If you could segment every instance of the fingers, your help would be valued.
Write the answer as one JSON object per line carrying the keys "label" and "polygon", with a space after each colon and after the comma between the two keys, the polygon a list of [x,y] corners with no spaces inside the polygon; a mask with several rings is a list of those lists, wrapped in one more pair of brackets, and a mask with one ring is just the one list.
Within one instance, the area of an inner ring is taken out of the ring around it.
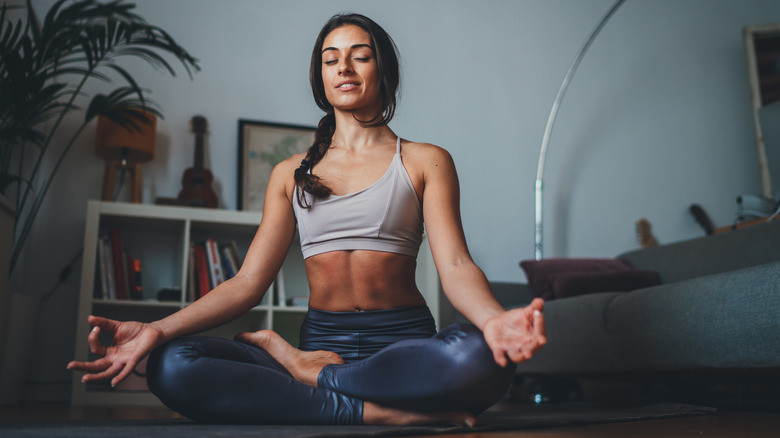
{"label": "fingers", "polygon": [[100,330],[100,326],[95,326],[90,332],[88,336],[88,342],[89,348],[91,353],[98,356],[105,356],[106,352],[106,347],[101,344],[99,338]]}
{"label": "fingers", "polygon": [[515,363],[519,363],[527,360],[531,358],[532,354],[530,352],[520,349],[508,352],[509,358]]}
{"label": "fingers", "polygon": [[112,363],[104,358],[91,362],[83,362],[73,361],[67,364],[67,369],[71,370],[80,371],[88,373],[83,376],[81,381],[85,383],[91,381],[97,381],[112,378],[111,383],[112,387],[116,385],[127,377],[133,371],[139,360],[134,360],[123,363]]}
{"label": "fingers", "polygon": [[[121,363],[113,363],[109,368],[102,372],[93,374],[87,374],[82,378],[82,382],[95,381],[103,380],[111,378],[121,371],[123,366]],[[114,384],[112,380],[112,385]]]}
{"label": "fingers", "polygon": [[110,333],[115,333],[117,328],[118,322],[110,319],[90,315],[88,318],[88,322],[92,328],[88,336],[88,344],[91,352],[96,355],[101,356],[105,356],[106,352],[106,347],[101,344],[99,340],[100,331],[104,330]]}
{"label": "fingers", "polygon": [[530,359],[540,350],[546,341],[546,339],[532,336],[516,342],[512,347],[507,349],[507,354],[512,361],[516,363],[522,362]]}
{"label": "fingers", "polygon": [[547,342],[546,333],[546,323],[543,314],[539,310],[533,312],[533,333],[536,338],[540,346],[544,346]]}
{"label": "fingers", "polygon": [[535,310],[542,311],[543,311],[544,305],[544,300],[540,298],[534,298],[529,306],[530,307]]}
{"label": "fingers", "polygon": [[108,368],[112,364],[104,358],[102,358],[91,362],[84,362],[72,361],[67,365],[67,369],[72,370],[87,372],[95,372],[102,371]]}
{"label": "fingers", "polygon": [[488,346],[493,356],[495,363],[502,367],[506,366],[508,362],[505,354],[506,350],[502,343],[496,338],[489,333],[485,333],[484,339]]}
{"label": "fingers", "polygon": [[111,381],[111,386],[113,387],[123,380],[129,375],[131,374],[135,367],[138,361],[136,360],[131,360],[126,363],[119,374],[114,377]]}
{"label": "fingers", "polygon": [[96,327],[100,327],[100,328],[110,332],[114,332],[118,323],[118,321],[111,320],[106,318],[90,315],[88,318],[88,322],[91,326]]}
{"label": "fingers", "polygon": [[92,362],[82,362],[72,361],[67,366],[68,369],[73,370],[87,372],[80,380],[84,383],[91,381],[97,381],[109,378],[116,374],[121,368],[121,364],[113,364],[105,358],[102,358]]}
{"label": "fingers", "polygon": [[496,363],[497,364],[503,368],[504,366],[505,368],[508,363],[508,361],[506,357],[505,350],[500,348],[495,348],[497,349],[492,349],[493,356]]}

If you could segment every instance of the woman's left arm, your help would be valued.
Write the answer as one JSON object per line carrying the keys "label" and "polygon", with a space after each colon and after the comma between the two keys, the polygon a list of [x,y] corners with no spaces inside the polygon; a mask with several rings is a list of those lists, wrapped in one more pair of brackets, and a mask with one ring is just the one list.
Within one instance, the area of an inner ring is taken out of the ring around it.
{"label": "woman's left arm", "polygon": [[454,163],[449,153],[438,147],[425,148],[423,164],[423,212],[427,235],[444,293],[456,309],[483,331],[486,341],[490,347],[498,364],[504,366],[508,363],[507,357],[514,362],[527,360],[546,343],[542,299],[536,299],[528,307],[506,311],[494,298],[485,275],[472,259],[468,250],[460,216],[459,185]]}

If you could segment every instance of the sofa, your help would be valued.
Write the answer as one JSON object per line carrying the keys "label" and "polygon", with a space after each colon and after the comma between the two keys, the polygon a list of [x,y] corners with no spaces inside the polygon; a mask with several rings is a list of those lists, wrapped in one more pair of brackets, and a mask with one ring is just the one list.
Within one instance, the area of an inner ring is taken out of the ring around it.
{"label": "sofa", "polygon": [[[518,375],[538,378],[553,377],[645,379],[659,378],[759,380],[763,382],[780,378],[780,220],[685,241],[626,252],[615,257],[634,268],[658,273],[660,284],[626,292],[603,291],[548,301],[545,307],[548,343],[537,355],[517,367]],[[508,307],[522,306],[535,296],[527,284],[511,283],[492,283],[494,292],[501,303]]]}

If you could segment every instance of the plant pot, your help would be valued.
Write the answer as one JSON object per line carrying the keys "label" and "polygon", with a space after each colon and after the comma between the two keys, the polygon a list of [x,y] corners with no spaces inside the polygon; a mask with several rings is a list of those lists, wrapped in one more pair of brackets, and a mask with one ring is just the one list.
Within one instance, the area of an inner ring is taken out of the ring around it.
{"label": "plant pot", "polygon": [[11,294],[8,307],[10,315],[8,319],[6,338],[2,346],[4,358],[0,368],[0,404],[17,404],[20,400],[29,367],[29,363],[34,345],[39,312],[40,302],[39,298],[21,294]]}

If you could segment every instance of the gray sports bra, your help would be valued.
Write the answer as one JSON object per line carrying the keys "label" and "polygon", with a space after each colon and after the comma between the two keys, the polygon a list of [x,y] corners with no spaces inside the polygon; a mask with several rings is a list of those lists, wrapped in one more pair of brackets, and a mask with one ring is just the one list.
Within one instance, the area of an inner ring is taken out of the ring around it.
{"label": "gray sports bra", "polygon": [[[416,257],[422,240],[423,228],[422,207],[410,178],[401,160],[400,147],[401,141],[398,137],[396,152],[387,171],[377,182],[366,188],[357,192],[341,196],[333,195],[323,199],[317,199],[308,193],[304,193],[310,209],[301,208],[296,201],[292,203],[297,221],[303,255],[304,259],[325,252],[344,250],[369,250],[396,253]],[[300,188],[296,186],[294,200]]]}

